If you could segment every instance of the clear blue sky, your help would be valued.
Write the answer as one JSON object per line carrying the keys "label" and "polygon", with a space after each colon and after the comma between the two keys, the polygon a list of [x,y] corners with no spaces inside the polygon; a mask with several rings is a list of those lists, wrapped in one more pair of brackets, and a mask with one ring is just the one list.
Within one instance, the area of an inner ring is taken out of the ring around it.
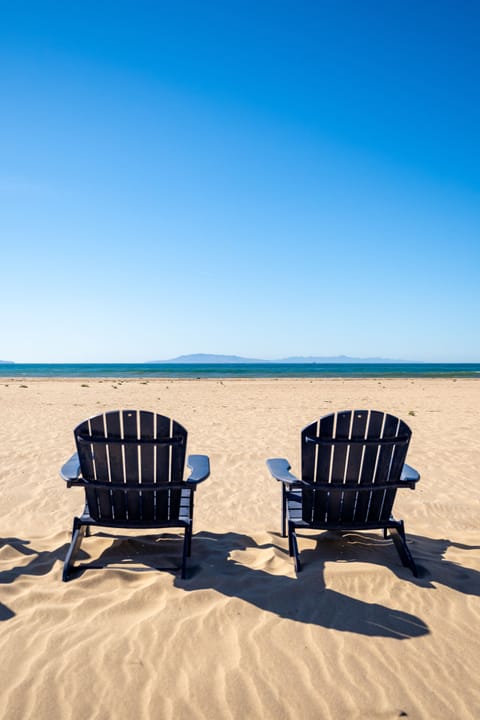
{"label": "clear blue sky", "polygon": [[295,354],[374,356],[441,361],[480,361],[480,2],[461,0],[311,0],[261,0],[9,2],[0,1],[0,289],[3,313],[0,358],[23,362],[147,361],[193,352],[216,352],[271,358]]}

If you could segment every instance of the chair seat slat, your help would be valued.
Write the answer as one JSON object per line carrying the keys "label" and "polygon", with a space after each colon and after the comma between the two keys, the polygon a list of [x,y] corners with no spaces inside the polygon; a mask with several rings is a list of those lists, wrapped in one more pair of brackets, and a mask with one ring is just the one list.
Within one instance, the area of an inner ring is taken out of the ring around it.
{"label": "chair seat slat", "polygon": [[111,445],[115,444],[121,446],[127,446],[131,445],[140,446],[146,445],[159,446],[169,446],[184,445],[186,439],[180,436],[157,438],[119,438],[103,437],[84,434],[80,434],[76,436],[77,442],[81,444],[102,445]]}
{"label": "chair seat slat", "polygon": [[368,439],[370,438],[330,438],[311,436],[305,436],[305,442],[332,447],[345,445],[346,446],[360,445],[367,447],[371,446],[378,447],[398,445],[408,445],[411,437],[402,436],[390,438]]}

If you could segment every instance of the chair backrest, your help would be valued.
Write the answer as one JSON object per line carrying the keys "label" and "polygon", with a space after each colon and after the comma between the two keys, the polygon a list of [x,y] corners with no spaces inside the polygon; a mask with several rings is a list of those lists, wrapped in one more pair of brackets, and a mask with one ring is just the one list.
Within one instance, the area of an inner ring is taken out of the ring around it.
{"label": "chair backrest", "polygon": [[[167,522],[179,516],[182,489],[175,488],[158,492],[153,489],[128,492],[112,489],[120,487],[157,484],[165,489],[165,484],[177,483],[183,480],[187,439],[187,432],[183,426],[168,417],[145,411],[125,410],[109,412],[87,419],[75,428],[74,432],[83,478],[92,484],[85,488],[90,515],[97,521],[130,523]],[[101,482],[104,487],[94,487]],[[104,484],[113,485],[111,489]]]}
{"label": "chair backrest", "polygon": [[[302,519],[307,522],[334,526],[382,523],[390,518],[397,487],[388,490],[385,486],[398,484],[405,460],[412,431],[403,421],[392,415],[378,411],[352,410],[328,415],[304,428],[301,435],[302,471],[302,480],[312,484],[312,488],[304,488],[302,495]],[[362,491],[345,491],[346,487],[363,486],[384,486]]]}

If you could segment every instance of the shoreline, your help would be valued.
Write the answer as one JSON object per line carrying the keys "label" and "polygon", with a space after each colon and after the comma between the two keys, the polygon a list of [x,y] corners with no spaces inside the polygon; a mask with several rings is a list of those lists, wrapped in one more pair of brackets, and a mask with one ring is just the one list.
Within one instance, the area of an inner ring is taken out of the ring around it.
{"label": "shoreline", "polygon": [[147,384],[151,383],[176,382],[195,382],[202,381],[215,383],[222,382],[341,382],[349,381],[354,382],[375,382],[385,381],[392,382],[415,381],[423,381],[438,382],[442,381],[461,382],[476,382],[480,380],[480,376],[435,376],[427,375],[397,376],[388,376],[378,375],[376,376],[264,376],[259,377],[251,376],[232,376],[187,377],[169,376],[156,377],[94,376],[11,376],[0,377],[0,384],[29,381],[33,383],[38,382],[92,382],[105,383],[110,382]]}

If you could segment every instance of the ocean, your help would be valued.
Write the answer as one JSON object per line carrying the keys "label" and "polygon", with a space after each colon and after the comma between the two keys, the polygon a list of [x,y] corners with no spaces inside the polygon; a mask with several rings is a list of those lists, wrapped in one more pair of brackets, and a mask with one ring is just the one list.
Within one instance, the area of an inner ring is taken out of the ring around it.
{"label": "ocean", "polygon": [[377,377],[392,378],[411,377],[480,378],[480,363],[318,363],[300,364],[286,363],[180,364],[20,364],[0,364],[0,377],[7,378],[32,377],[53,378],[180,378],[368,378]]}

